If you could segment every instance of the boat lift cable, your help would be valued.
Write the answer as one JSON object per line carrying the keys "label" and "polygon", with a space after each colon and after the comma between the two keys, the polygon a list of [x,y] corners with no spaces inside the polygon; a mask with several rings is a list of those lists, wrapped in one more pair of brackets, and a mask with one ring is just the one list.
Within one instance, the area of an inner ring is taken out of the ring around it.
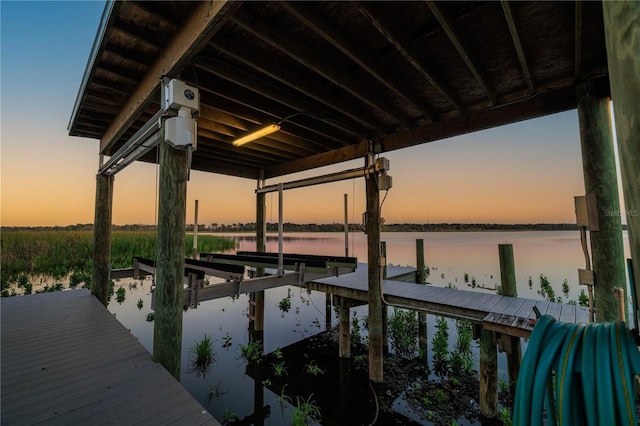
{"label": "boat lift cable", "polygon": [[[640,373],[640,353],[634,339],[622,321],[599,323],[566,324],[557,321],[548,314],[538,320],[533,330],[518,378],[514,406],[513,425],[599,425],[603,424],[634,425],[638,423],[635,411],[635,394],[634,390],[635,376]],[[547,415],[543,420],[545,408]]]}

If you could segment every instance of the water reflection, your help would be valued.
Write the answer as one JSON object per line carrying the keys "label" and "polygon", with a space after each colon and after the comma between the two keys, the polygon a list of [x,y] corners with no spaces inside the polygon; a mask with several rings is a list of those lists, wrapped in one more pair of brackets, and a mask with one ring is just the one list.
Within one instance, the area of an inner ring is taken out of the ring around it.
{"label": "water reflection", "polygon": [[[265,330],[258,336],[250,332],[248,319],[249,297],[245,295],[204,302],[183,314],[182,383],[194,397],[220,421],[234,417],[259,424],[290,425],[299,408],[318,406],[322,424],[370,424],[377,412],[380,420],[386,424],[435,424],[407,400],[411,393],[400,381],[393,387],[369,388],[365,353],[353,349],[350,361],[337,358],[337,338],[325,330],[337,325],[336,310],[332,308],[327,315],[325,294],[292,287],[269,289],[265,295]],[[494,286],[499,283],[498,243],[513,243],[519,295],[536,299],[540,274],[544,274],[558,294],[563,280],[567,279],[570,289],[570,299],[578,298],[577,269],[585,266],[577,232],[506,232],[460,233],[443,232],[439,233],[383,233],[382,237],[387,243],[387,262],[398,265],[416,265],[415,238],[424,238],[426,264],[430,267],[429,282],[439,286],[453,286],[466,289],[474,277],[477,285]],[[116,283],[116,288],[123,287],[127,293],[122,305],[113,299],[108,308],[151,353],[154,323],[145,321],[150,311],[150,278],[130,287],[125,279]],[[287,234],[284,243],[284,252],[344,256],[344,234]],[[194,371],[190,351],[204,336],[208,336],[215,359],[204,372]],[[366,235],[350,233],[349,254],[366,262]],[[427,346],[413,350],[413,356],[424,350],[432,368],[433,338],[436,334],[436,318],[429,315],[427,319]],[[260,363],[250,364],[243,356],[242,348],[259,339],[265,355]],[[255,236],[231,234],[238,244],[238,250],[255,250]],[[351,314],[361,326],[366,321],[367,306],[351,308]],[[455,321],[448,321],[450,333],[448,351],[454,350],[457,341]],[[403,371],[408,360],[386,361],[386,368]],[[505,355],[499,354],[499,376],[503,381],[507,376]],[[386,397],[390,401],[387,413],[383,413],[375,407]],[[270,235],[267,250],[277,251],[277,237]],[[367,337],[363,326],[360,331],[362,349]],[[478,360],[477,345],[472,344],[471,356]],[[457,418],[458,424],[473,424],[474,420]],[[143,300],[143,309],[136,307],[139,300]],[[532,276],[533,286],[529,289],[528,278]],[[324,373],[312,375],[316,367]],[[425,382],[437,378],[433,375],[426,377]]]}

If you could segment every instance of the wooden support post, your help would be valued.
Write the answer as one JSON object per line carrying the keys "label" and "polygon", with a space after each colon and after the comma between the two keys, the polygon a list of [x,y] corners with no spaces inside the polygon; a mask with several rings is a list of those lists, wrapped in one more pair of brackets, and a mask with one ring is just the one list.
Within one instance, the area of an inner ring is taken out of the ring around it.
{"label": "wooden support post", "polygon": [[497,350],[494,333],[483,328],[480,334],[480,416],[487,418],[495,418],[497,414]]}
{"label": "wooden support post", "polygon": [[349,257],[349,233],[348,210],[348,195],[344,193],[344,224],[345,252],[345,257]]}
{"label": "wooden support post", "polygon": [[[501,287],[503,296],[517,297],[517,288],[513,250],[512,244],[499,244],[499,256],[501,280]],[[514,386],[517,381],[522,359],[521,344],[520,338],[506,335],[502,337],[506,344],[511,350],[507,352],[507,359],[509,383]]]}
{"label": "wooden support post", "polygon": [[[382,330],[383,350],[385,354],[389,353],[388,323],[388,307],[383,304],[382,307]],[[381,258],[384,263],[382,270],[382,279],[385,280],[387,279],[387,262],[386,241],[381,241]]]}
{"label": "wooden support post", "polygon": [[195,200],[194,217],[193,241],[192,259],[197,259],[197,255],[198,251],[197,249],[198,231],[198,200]]}
{"label": "wooden support post", "polygon": [[379,262],[381,257],[380,230],[380,196],[375,174],[370,174],[365,177],[366,189],[366,220],[365,229],[367,234],[368,264],[368,299],[369,331],[369,379],[377,384],[383,382],[383,346],[382,313],[383,307],[381,291],[381,266]]}
{"label": "wooden support post", "polygon": [[188,172],[187,151],[172,148],[161,136],[159,159],[160,164],[158,222],[157,233],[158,237],[156,258],[157,262],[156,277],[153,359],[163,365],[176,379],[180,380],[181,351],[182,339],[183,294],[184,272],[187,178]]}
{"label": "wooden support post", "polygon": [[[426,284],[426,276],[424,252],[424,239],[416,239],[416,284]],[[419,348],[423,349],[424,356],[423,359],[426,365],[428,365],[428,350],[427,327],[426,312],[418,312],[419,342]]]}
{"label": "wooden support post", "polygon": [[350,358],[351,337],[350,324],[350,308],[351,304],[348,298],[344,297],[339,297],[339,302],[339,358]]}
{"label": "wooden support post", "polygon": [[332,317],[332,295],[328,293],[325,293],[325,327],[326,331],[331,329]]}
{"label": "wooden support post", "polygon": [[595,276],[595,309],[597,321],[616,321],[619,317],[618,306],[614,291],[616,287],[626,288],[626,282],[623,243],[615,159],[607,88],[598,88],[593,81],[586,81],[577,86],[578,109],[585,189],[586,193],[593,193],[596,198],[598,227],[590,225],[589,233],[592,255],[592,263]]}
{"label": "wooden support post", "polygon": [[[266,193],[258,193],[256,197],[256,252],[266,252]],[[263,291],[255,292],[250,294],[250,300],[254,306],[254,317],[253,324],[254,330],[259,331],[264,330],[264,289]],[[264,268],[260,267],[256,269],[256,277],[264,276]]]}
{"label": "wooden support post", "polygon": [[629,242],[634,274],[635,293],[640,295],[640,193],[638,189],[640,185],[640,122],[640,86],[637,79],[640,74],[640,56],[637,49],[640,44],[640,32],[638,28],[638,16],[640,16],[640,1],[622,1],[602,2],[610,85],[615,115],[616,133],[625,206],[624,214],[627,219]]}
{"label": "wooden support post", "polygon": [[91,288],[91,293],[98,298],[103,305],[107,306],[109,298],[109,283],[111,240],[112,212],[113,176],[96,175],[96,190],[94,223],[93,240],[93,262]]}

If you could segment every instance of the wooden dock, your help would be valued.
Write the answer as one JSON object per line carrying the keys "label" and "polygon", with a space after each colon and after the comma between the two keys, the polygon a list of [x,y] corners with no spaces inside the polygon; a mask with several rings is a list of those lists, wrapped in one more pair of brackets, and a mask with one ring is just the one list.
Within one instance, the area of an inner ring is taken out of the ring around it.
{"label": "wooden dock", "polygon": [[163,425],[175,424],[220,425],[160,364],[153,362],[150,354],[87,289],[1,298],[1,423],[15,425],[40,424],[65,425],[76,424]]}
{"label": "wooden dock", "polygon": [[[397,281],[396,277],[405,278],[411,275],[413,268],[394,266],[387,266],[388,279],[383,281],[383,290],[384,298],[390,305],[399,305],[437,315],[466,320],[481,325],[486,329],[517,337],[529,337],[535,323],[535,314],[532,309],[535,305],[543,315],[548,314],[560,321],[571,323],[587,322],[588,309],[580,306],[556,303],[540,300],[502,296],[492,293],[445,288]],[[334,277],[310,281],[305,284],[308,288],[356,300],[367,301],[368,296],[367,269],[365,264],[360,264],[355,272]]]}

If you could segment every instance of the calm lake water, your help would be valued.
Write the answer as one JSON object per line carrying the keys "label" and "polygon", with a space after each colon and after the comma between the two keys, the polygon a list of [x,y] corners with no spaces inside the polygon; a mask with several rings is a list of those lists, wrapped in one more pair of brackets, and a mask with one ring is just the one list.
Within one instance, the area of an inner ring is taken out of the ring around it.
{"label": "calm lake water", "polygon": [[[281,347],[285,355],[284,360],[289,369],[277,384],[252,378],[261,375],[248,369],[245,361],[241,358],[240,346],[248,343],[248,296],[207,301],[183,314],[182,384],[221,422],[232,413],[242,420],[268,404],[270,413],[264,424],[275,425],[289,425],[294,407],[291,403],[279,404],[279,394],[271,390],[282,389],[282,385],[289,384],[285,389],[295,406],[296,396],[317,401],[325,424],[337,424],[339,406],[329,398],[340,385],[340,376],[334,360],[328,360],[320,352],[306,349],[287,358],[287,348],[325,330],[325,294],[290,287],[266,290],[265,310],[264,351],[269,354]],[[387,245],[387,260],[389,264],[414,266],[416,262],[415,239],[424,239],[425,259],[431,271],[427,281],[438,286],[452,285],[460,289],[472,289],[464,283],[465,273],[479,285],[493,289],[499,282],[498,244],[513,244],[519,296],[538,299],[539,277],[543,273],[560,296],[562,280],[567,280],[570,288],[569,299],[577,300],[580,290],[577,281],[577,269],[585,266],[578,231],[530,232],[478,232],[382,233],[382,239]],[[120,304],[113,297],[108,308],[151,353],[154,324],[145,320],[150,310],[150,279],[141,281],[121,280],[115,285],[126,289],[126,300]],[[345,251],[344,233],[286,233],[284,240],[284,252],[343,256]],[[205,378],[190,372],[190,350],[205,334],[213,339],[216,360]],[[349,255],[357,257],[360,262],[366,262],[366,234],[349,233]],[[248,234],[216,234],[236,239],[239,250],[255,250],[255,237]],[[400,396],[394,405],[399,418],[419,420]],[[342,424],[367,424],[373,415],[360,406],[361,416],[342,420]],[[327,372],[322,377],[306,376],[302,366],[314,363]],[[269,234],[266,251],[278,252],[277,235]],[[279,302],[290,294],[291,308],[286,313],[279,309]],[[352,314],[362,320],[367,314],[367,306],[352,308]],[[499,376],[506,379],[506,363],[502,353],[499,358]],[[432,337],[435,332],[435,318],[428,317],[427,335]],[[302,391],[294,386],[294,381],[304,378],[307,384]],[[450,348],[455,344],[455,327],[450,325]],[[628,240],[625,232],[625,252],[628,257]],[[352,404],[358,402],[355,388]],[[335,313],[330,323],[336,324]],[[140,299],[143,306],[139,309],[137,305]],[[529,288],[529,276],[534,286]],[[262,367],[272,370],[271,364]]]}

